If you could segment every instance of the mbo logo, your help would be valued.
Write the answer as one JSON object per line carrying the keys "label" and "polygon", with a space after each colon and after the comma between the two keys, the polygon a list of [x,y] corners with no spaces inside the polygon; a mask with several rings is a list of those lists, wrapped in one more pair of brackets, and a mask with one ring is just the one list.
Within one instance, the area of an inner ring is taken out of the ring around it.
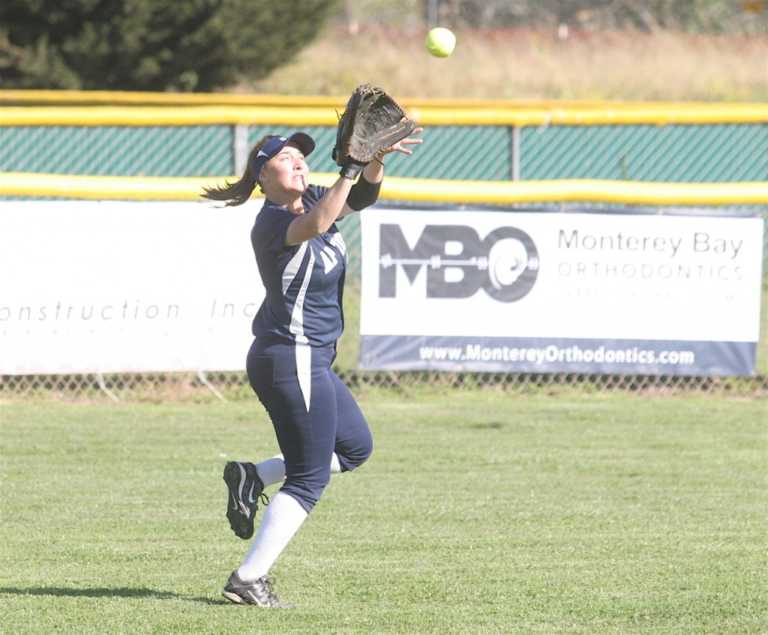
{"label": "mbo logo", "polygon": [[380,228],[379,297],[396,297],[397,267],[402,268],[410,284],[414,283],[419,273],[426,267],[426,298],[462,298],[472,296],[481,288],[494,299],[503,302],[514,302],[528,294],[536,280],[539,267],[538,251],[530,236],[520,229],[509,227],[497,228],[481,239],[474,228],[462,225],[426,225],[414,246],[410,247],[398,224],[382,224]]}

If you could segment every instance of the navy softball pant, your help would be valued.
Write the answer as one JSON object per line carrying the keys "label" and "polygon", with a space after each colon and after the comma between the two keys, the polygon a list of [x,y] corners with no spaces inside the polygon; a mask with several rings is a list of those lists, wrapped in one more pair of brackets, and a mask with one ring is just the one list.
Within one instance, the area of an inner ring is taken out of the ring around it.
{"label": "navy softball pant", "polygon": [[270,415],[285,463],[286,478],[281,490],[295,498],[308,513],[312,510],[330,479],[330,465],[333,452],[337,454],[342,471],[352,470],[366,461],[372,451],[372,437],[364,416],[349,390],[332,370],[331,365],[335,357],[335,346],[317,347],[279,342],[266,342],[256,339],[250,348],[247,359],[247,370],[250,384]]}

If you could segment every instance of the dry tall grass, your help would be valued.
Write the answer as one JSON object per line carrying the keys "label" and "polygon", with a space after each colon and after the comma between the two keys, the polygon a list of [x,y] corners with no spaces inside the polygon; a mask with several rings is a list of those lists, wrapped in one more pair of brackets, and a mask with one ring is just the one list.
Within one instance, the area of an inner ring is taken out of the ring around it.
{"label": "dry tall grass", "polygon": [[384,86],[397,96],[431,98],[656,100],[671,101],[768,101],[768,39],[727,36],[700,36],[663,32],[649,34],[621,32],[573,33],[561,40],[555,34],[528,30],[458,31],[458,45],[454,55],[446,59],[431,58],[423,48],[424,32],[365,30],[353,35],[332,28],[291,62],[262,81],[241,84],[240,91],[291,94],[344,95],[363,80]]}

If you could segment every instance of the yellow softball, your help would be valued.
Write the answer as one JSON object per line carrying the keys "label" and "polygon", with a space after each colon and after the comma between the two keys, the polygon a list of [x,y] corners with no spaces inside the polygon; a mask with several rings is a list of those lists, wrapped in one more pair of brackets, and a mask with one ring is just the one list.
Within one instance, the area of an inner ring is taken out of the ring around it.
{"label": "yellow softball", "polygon": [[435,27],[428,32],[425,44],[428,51],[431,55],[438,57],[446,57],[450,56],[454,49],[456,44],[456,37],[452,31],[443,27]]}

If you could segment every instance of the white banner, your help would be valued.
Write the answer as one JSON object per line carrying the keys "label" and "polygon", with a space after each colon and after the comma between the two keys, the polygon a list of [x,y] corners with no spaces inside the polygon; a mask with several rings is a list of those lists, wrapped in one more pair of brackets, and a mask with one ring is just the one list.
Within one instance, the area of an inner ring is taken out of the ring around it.
{"label": "white banner", "polygon": [[205,203],[41,201],[0,202],[0,374],[216,370],[243,370],[251,339],[251,322],[264,296],[250,242],[250,229],[263,201],[254,201],[240,207],[220,209]]}
{"label": "white banner", "polygon": [[757,218],[742,218],[608,214],[457,211],[371,210],[362,215],[363,278],[361,316],[361,365],[365,368],[611,372],[744,374],[752,371],[759,330],[763,221]]}

